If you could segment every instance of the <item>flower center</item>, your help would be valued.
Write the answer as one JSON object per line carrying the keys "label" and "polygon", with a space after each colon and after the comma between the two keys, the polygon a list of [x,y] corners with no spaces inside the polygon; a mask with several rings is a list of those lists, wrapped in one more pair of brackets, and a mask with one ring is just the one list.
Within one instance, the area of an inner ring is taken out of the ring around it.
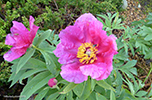
{"label": "flower center", "polygon": [[82,43],[82,45],[78,48],[77,57],[78,59],[79,57],[79,61],[83,64],[93,63],[96,59],[97,61],[97,59],[96,55],[98,50],[97,51],[96,46],[99,46],[95,44],[94,46],[92,43]]}

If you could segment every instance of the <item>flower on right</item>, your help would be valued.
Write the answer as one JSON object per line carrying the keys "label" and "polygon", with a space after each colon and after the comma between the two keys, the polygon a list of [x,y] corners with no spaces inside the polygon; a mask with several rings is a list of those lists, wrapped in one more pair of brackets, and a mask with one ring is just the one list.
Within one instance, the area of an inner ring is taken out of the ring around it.
{"label": "flower on right", "polygon": [[59,57],[58,62],[62,64],[61,71],[60,73],[63,78],[69,82],[80,83],[87,80],[88,76],[91,76],[92,79],[101,80],[106,79],[110,74],[113,68],[112,63],[113,56],[118,53],[117,50],[116,37],[113,35],[108,36],[106,35],[106,31],[102,30],[103,24],[99,21],[90,13],[86,13],[82,15],[76,20],[76,21],[74,25],[70,26],[67,27],[60,32],[59,36],[61,41],[57,46],[56,50],[52,52],[58,57]]}

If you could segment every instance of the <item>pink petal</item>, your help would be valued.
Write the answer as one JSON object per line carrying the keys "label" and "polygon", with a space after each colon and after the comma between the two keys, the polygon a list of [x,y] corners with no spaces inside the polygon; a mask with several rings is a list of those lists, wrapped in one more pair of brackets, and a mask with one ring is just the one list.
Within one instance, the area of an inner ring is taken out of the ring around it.
{"label": "pink petal", "polygon": [[72,48],[77,49],[81,44],[81,43],[85,42],[85,38],[84,34],[81,34],[81,31],[79,27],[75,26],[68,26],[67,28],[61,31],[59,35],[62,45],[64,45],[66,49],[74,49]]}
{"label": "pink petal", "polygon": [[117,45],[116,40],[117,39],[113,34],[109,36],[110,41],[109,39],[110,42],[111,40],[111,45],[114,51],[116,51],[114,54],[117,54]]}
{"label": "pink petal", "polygon": [[29,32],[23,24],[19,22],[13,21],[13,28],[12,26],[10,30],[12,35],[13,36],[15,41],[16,41],[16,45],[19,46],[26,45],[24,44],[29,44],[30,43],[29,36]]}
{"label": "pink petal", "polygon": [[14,45],[16,41],[14,39],[11,35],[12,34],[8,34],[6,37],[5,42],[6,45],[12,45],[13,46]]}
{"label": "pink petal", "polygon": [[97,21],[97,19],[90,13],[86,13],[82,15],[76,20],[75,25],[81,25],[79,26],[83,25],[86,25],[92,21]]}
{"label": "pink petal", "polygon": [[95,79],[100,77],[105,71],[107,68],[106,69],[106,64],[104,63],[99,63],[95,64],[89,64],[81,66],[80,65],[80,69],[83,74],[87,76],[91,76],[91,78]]}
{"label": "pink petal", "polygon": [[82,73],[79,68],[79,64],[75,63],[71,64],[68,64],[64,65],[61,67],[62,71],[60,73],[63,79],[68,80],[66,81],[77,83],[75,84],[80,83],[87,80],[87,76],[86,76],[83,74]]}
{"label": "pink petal", "polygon": [[36,34],[38,29],[39,29],[39,27],[35,25],[34,24],[35,19],[31,16],[30,17],[29,22],[30,26],[30,30],[29,37],[30,42],[32,42]]}
{"label": "pink petal", "polygon": [[61,58],[58,59],[58,62],[62,64],[66,64],[77,61],[78,59],[76,57],[77,52],[76,54],[77,51],[73,51],[73,52],[69,50],[64,49],[64,47],[60,42],[57,46],[57,49],[53,51],[56,56]]}
{"label": "pink petal", "polygon": [[51,88],[55,88],[56,84],[57,84],[57,80],[55,78],[51,78],[48,82],[48,84]]}
{"label": "pink petal", "polygon": [[105,72],[98,78],[95,80],[100,80],[107,79],[109,75],[110,75],[113,68],[112,64],[111,66],[109,66]]}
{"label": "pink petal", "polygon": [[25,53],[27,49],[26,47],[24,48],[18,48],[20,49],[13,47],[8,51],[8,52],[4,54],[3,58],[8,61],[10,62],[18,58],[24,54],[25,54]]}

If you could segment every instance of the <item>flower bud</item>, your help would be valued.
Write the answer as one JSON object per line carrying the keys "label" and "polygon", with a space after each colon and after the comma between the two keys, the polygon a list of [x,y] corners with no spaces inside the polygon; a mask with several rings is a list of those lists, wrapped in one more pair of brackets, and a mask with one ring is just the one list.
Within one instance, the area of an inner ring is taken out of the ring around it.
{"label": "flower bud", "polygon": [[56,88],[56,86],[57,80],[55,78],[51,78],[48,82],[48,85],[52,88]]}

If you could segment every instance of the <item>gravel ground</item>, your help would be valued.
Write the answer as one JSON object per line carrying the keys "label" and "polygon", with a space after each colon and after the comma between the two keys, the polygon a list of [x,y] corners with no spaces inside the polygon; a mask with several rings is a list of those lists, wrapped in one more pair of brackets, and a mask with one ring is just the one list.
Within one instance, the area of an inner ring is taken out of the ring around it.
{"label": "gravel ground", "polygon": [[135,0],[127,0],[128,4],[128,8],[127,6],[126,11],[120,12],[120,16],[121,14],[124,19],[125,19],[123,23],[127,24],[125,25],[129,25],[132,23],[130,22],[137,21],[138,21],[142,19],[146,18],[146,16],[143,11],[144,10],[143,6],[140,5],[140,8],[139,6],[139,2],[135,2]]}

